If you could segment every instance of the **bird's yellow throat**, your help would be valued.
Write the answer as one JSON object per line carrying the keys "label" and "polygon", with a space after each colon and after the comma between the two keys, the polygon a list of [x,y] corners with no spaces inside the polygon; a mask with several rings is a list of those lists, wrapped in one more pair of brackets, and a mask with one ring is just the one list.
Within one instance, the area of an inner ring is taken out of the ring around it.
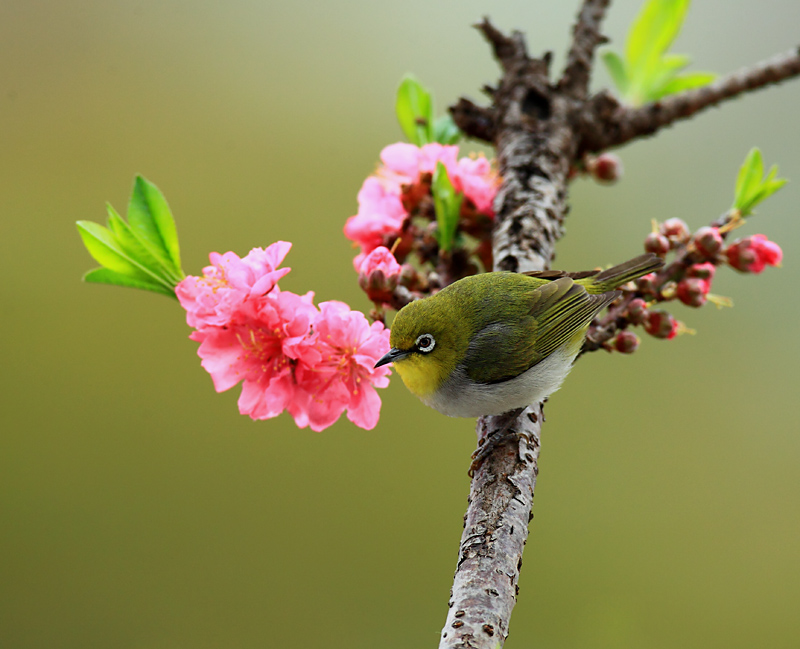
{"label": "bird's yellow throat", "polygon": [[394,363],[394,367],[409,390],[418,397],[422,398],[431,395],[437,391],[446,378],[443,369],[429,359],[414,354]]}

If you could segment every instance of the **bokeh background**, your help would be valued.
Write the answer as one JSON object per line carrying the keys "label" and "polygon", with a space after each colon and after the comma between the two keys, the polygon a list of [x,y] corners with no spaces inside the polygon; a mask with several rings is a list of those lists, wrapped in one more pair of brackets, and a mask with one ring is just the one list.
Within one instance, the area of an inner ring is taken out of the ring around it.
{"label": "bokeh background", "polygon": [[[445,615],[468,490],[467,466],[475,441],[472,421],[443,418],[420,404],[396,379],[385,392],[381,424],[369,433],[343,421],[321,434],[295,428],[288,416],[257,423],[237,414],[237,389],[218,396],[201,367],[178,304],[154,294],[80,283],[80,275],[93,265],[74,228],[77,219],[105,220],[105,200],[124,211],[134,174],[143,173],[166,193],[178,221],[185,270],[198,273],[211,250],[245,252],[283,238],[294,243],[283,288],[369,308],[356,283],[341,225],[356,209],[356,192],[384,146],[401,138],[393,113],[395,84],[410,70],[434,90],[440,111],[462,93],[480,100],[479,87],[499,76],[486,45],[470,25],[489,13],[499,27],[525,31],[534,54],[552,48],[560,70],[577,2],[340,2],[5,0],[0,5],[0,247],[3,258],[0,468],[0,646],[11,648],[245,649],[263,647],[435,647]],[[533,520],[508,647],[796,647],[800,641],[800,437],[798,433],[800,128],[800,80],[732,102],[621,150],[627,175],[611,189],[578,180],[556,266],[573,270],[621,261],[639,253],[652,218],[682,217],[695,229],[729,208],[737,168],[753,144],[792,181],[749,222],[742,234],[764,233],[784,247],[785,265],[754,278],[722,268],[714,292],[734,297],[735,309],[675,310],[698,333],[668,342],[647,338],[634,356],[596,354],[584,359],[548,405]],[[800,6],[794,0],[696,1],[674,51],[694,55],[694,68],[726,72],[797,46]],[[605,29],[619,49],[640,0],[614,1]]]}

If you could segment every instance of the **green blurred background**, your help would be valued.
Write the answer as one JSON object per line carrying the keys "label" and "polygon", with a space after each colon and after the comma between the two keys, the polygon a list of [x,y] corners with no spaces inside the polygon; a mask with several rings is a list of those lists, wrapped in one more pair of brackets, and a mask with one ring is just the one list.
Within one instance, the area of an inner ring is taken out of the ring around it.
{"label": "green blurred background", "polygon": [[[153,294],[80,283],[80,275],[93,265],[74,230],[76,219],[105,220],[104,201],[124,210],[134,174],[143,173],[166,193],[178,222],[186,271],[198,273],[211,250],[240,252],[284,238],[294,243],[283,288],[368,308],[349,263],[354,253],[340,232],[364,177],[374,169],[380,148],[401,137],[393,115],[394,90],[403,73],[411,70],[435,91],[439,108],[499,77],[487,47],[470,25],[489,13],[499,27],[526,31],[534,54],[553,48],[559,70],[577,2],[340,2],[5,0],[0,6],[0,246],[8,275],[2,285],[2,432],[0,440],[0,647],[15,648],[247,649],[259,647],[433,647],[444,620],[469,485],[466,471],[475,440],[472,421],[447,419],[422,406],[396,379],[385,392],[380,426],[368,433],[343,421],[321,434],[296,429],[288,417],[256,423],[236,413],[237,390],[215,395],[177,303]],[[725,105],[622,150],[626,179],[613,189],[578,180],[556,266],[576,270],[637,255],[652,218],[682,217],[695,229],[729,207],[737,168],[753,144],[793,182],[764,205],[741,233],[763,232],[784,246],[785,265],[754,278],[722,269],[714,291],[735,298],[735,309],[675,310],[699,334],[664,343],[648,337],[634,356],[596,354],[584,359],[548,405],[534,518],[508,647],[797,647],[800,640],[800,440],[797,433],[800,150],[800,80]],[[726,72],[797,45],[800,7],[794,0],[696,1],[674,51],[693,54],[696,68]],[[605,29],[618,48],[640,1],[614,1]]]}

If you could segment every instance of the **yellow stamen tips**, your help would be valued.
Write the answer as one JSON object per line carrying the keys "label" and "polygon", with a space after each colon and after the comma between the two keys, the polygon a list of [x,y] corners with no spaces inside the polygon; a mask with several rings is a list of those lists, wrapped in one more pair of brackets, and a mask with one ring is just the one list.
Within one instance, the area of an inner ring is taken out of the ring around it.
{"label": "yellow stamen tips", "polygon": [[257,344],[254,331],[251,328],[250,333],[250,339],[254,346]]}
{"label": "yellow stamen tips", "polygon": [[654,218],[651,219],[651,224],[652,232],[655,233],[659,233],[659,229],[660,230],[658,221]]}
{"label": "yellow stamen tips", "polygon": [[681,321],[677,321],[676,335],[696,335],[696,330],[688,327]]}
{"label": "yellow stamen tips", "polygon": [[673,282],[668,282],[661,290],[662,297],[666,300],[670,300],[677,296],[677,285]]}
{"label": "yellow stamen tips", "polygon": [[719,229],[720,234],[724,234],[740,227],[745,224],[745,220],[738,209],[732,209],[728,214],[728,222],[722,225]]}
{"label": "yellow stamen tips", "polygon": [[706,296],[708,301],[713,304],[719,309],[727,307],[734,307],[733,301],[731,298],[708,293]]}
{"label": "yellow stamen tips", "polygon": [[395,252],[401,241],[401,237],[397,237],[393,243],[390,249],[390,253],[391,252],[393,256]]}

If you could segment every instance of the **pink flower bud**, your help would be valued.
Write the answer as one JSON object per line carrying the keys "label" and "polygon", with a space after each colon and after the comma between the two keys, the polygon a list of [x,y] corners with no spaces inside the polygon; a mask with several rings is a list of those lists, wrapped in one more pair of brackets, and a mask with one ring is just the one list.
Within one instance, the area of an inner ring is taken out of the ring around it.
{"label": "pink flower bud", "polygon": [[661,224],[660,229],[661,234],[669,238],[672,243],[686,243],[689,239],[690,233],[687,225],[681,218],[671,218]]}
{"label": "pink flower bud", "polygon": [[761,273],[767,265],[777,266],[781,262],[783,253],[780,247],[776,243],[769,241],[765,235],[757,234],[750,237],[734,241],[725,251],[726,256],[730,265],[741,272]]}
{"label": "pink flower bud", "polygon": [[651,335],[655,337],[669,340],[673,338],[677,335],[678,327],[678,323],[669,313],[659,310],[651,310],[647,315],[644,326],[645,330]]}
{"label": "pink flower bud", "polygon": [[624,330],[617,334],[614,341],[613,346],[616,351],[627,354],[632,353],[639,347],[639,338],[632,332]]}
{"label": "pink flower bud", "polygon": [[652,232],[645,238],[644,247],[645,251],[662,256],[666,255],[670,249],[670,241],[663,235],[657,232]]}
{"label": "pink flower bud", "polygon": [[696,250],[705,257],[712,258],[721,250],[723,243],[722,237],[718,228],[706,226],[697,230],[693,236],[692,240]]}
{"label": "pink flower bud", "polygon": [[370,299],[375,302],[390,302],[392,292],[395,288],[402,269],[392,254],[387,248],[381,246],[371,251],[362,261],[359,270],[359,285],[367,294]]}
{"label": "pink flower bud", "polygon": [[587,163],[587,167],[592,176],[600,182],[611,184],[621,179],[623,172],[623,166],[621,160],[617,155],[610,153],[603,153]]}
{"label": "pink flower bud", "polygon": [[690,277],[684,279],[677,284],[677,296],[679,300],[688,306],[695,307],[702,306],[706,301],[710,283],[706,280],[694,277]]}
{"label": "pink flower bud", "polygon": [[640,298],[634,298],[628,305],[626,312],[628,320],[633,324],[642,324],[647,316],[647,309],[645,301]]}

